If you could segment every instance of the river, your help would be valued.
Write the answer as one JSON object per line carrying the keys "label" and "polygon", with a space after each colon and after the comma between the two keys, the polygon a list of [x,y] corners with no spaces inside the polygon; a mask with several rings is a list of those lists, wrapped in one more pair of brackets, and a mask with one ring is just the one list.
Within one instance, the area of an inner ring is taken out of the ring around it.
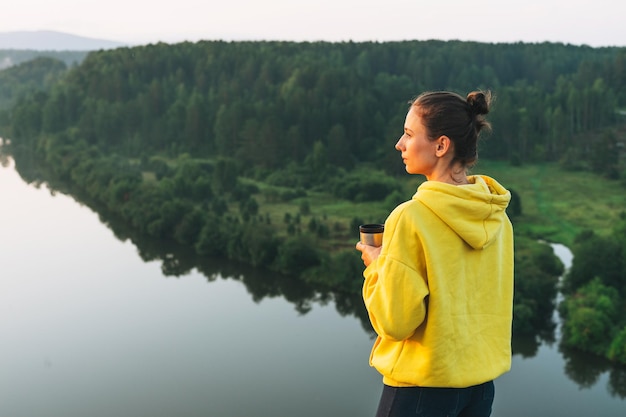
{"label": "river", "polygon": [[[374,416],[381,389],[381,377],[366,363],[373,340],[361,314],[354,314],[354,300],[338,300],[282,280],[267,273],[214,260],[201,264],[187,263],[184,256],[168,251],[166,244],[138,245],[85,205],[63,193],[51,190],[44,184],[26,183],[17,172],[12,158],[3,157],[0,180],[0,417],[155,417],[342,416]],[[556,344],[534,340],[518,342],[511,372],[497,379],[493,417],[539,416],[624,416],[626,412],[626,371],[580,354],[562,352]],[[567,263],[568,248],[557,247]]]}

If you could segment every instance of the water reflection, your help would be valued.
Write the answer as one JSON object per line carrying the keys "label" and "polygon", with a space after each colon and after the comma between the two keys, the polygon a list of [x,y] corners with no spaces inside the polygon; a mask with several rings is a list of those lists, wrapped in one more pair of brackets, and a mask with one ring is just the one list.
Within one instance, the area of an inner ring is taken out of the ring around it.
{"label": "water reflection", "polygon": [[600,357],[565,347],[561,345],[559,351],[565,360],[564,373],[582,389],[590,388],[595,385],[603,374],[608,372],[607,390],[611,396],[623,399],[626,398],[626,367],[618,365]]}
{"label": "water reflection", "polygon": [[326,304],[332,301],[340,315],[357,317],[366,332],[373,333],[360,294],[335,293],[309,284],[290,276],[223,259],[200,256],[188,248],[172,241],[158,240],[139,235],[123,223],[103,210],[98,211],[101,221],[111,229],[117,238],[123,241],[130,240],[137,248],[140,256],[145,262],[152,261],[161,261],[161,270],[166,277],[180,277],[188,274],[195,269],[204,275],[210,283],[218,278],[238,280],[244,284],[253,301],[257,303],[266,298],[281,297],[293,304],[296,310],[301,314],[305,314],[309,312],[314,304]]}
{"label": "water reflection", "polygon": [[542,329],[536,329],[536,334],[531,334],[513,335],[512,344],[512,348],[513,354],[518,355],[524,358],[531,358],[536,356],[539,350],[540,346],[544,344],[551,345],[555,342],[555,330],[556,324],[549,320]]}
{"label": "water reflection", "polygon": [[69,195],[81,204],[89,207],[98,214],[100,221],[108,227],[120,241],[130,240],[137,249],[140,257],[144,262],[156,261],[160,262],[163,275],[167,277],[181,277],[187,275],[195,269],[204,275],[210,283],[218,278],[237,280],[244,284],[253,301],[258,303],[265,298],[282,297],[294,305],[296,311],[301,314],[307,314],[314,304],[327,304],[333,301],[336,309],[341,316],[353,316],[358,318],[364,330],[373,337],[374,333],[368,318],[360,293],[353,294],[332,292],[327,289],[314,286],[290,276],[250,266],[225,259],[200,256],[188,248],[175,242],[147,237],[139,234],[127,226],[125,222],[113,215],[99,204],[66,182],[52,177],[28,154],[20,154],[14,155],[15,169],[24,181],[38,188],[45,184],[52,194],[59,192]]}
{"label": "water reflection", "polygon": [[[29,154],[15,156],[15,170],[26,183],[39,187],[45,184],[53,193],[60,192],[71,196],[80,203],[89,207],[98,214],[100,221],[109,227],[119,241],[131,241],[137,249],[139,255],[144,262],[160,261],[163,275],[170,278],[178,278],[189,274],[195,270],[199,272],[211,283],[219,278],[226,280],[236,280],[244,284],[247,291],[256,303],[268,298],[281,297],[291,303],[299,314],[306,315],[315,303],[334,303],[337,312],[342,316],[354,316],[358,319],[364,331],[373,337],[373,332],[359,292],[352,294],[336,293],[314,286],[291,277],[222,259],[199,256],[193,251],[174,242],[147,238],[136,233],[124,223],[82,194],[61,181],[50,177],[41,166]],[[558,350],[564,360],[563,374],[582,389],[590,388],[598,383],[602,375],[608,373],[606,390],[613,397],[622,399],[626,398],[626,367],[616,365],[606,360],[557,345],[558,327],[554,321],[548,320],[543,327],[530,336],[513,336],[513,353],[524,358],[534,358],[538,353],[541,346],[546,345]],[[0,163],[5,167],[10,165],[10,160],[0,147]]]}

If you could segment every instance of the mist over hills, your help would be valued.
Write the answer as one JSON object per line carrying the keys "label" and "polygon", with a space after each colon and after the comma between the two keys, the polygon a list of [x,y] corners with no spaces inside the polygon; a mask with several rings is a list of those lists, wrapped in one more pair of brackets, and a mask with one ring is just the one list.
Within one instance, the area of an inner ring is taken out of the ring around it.
{"label": "mist over hills", "polygon": [[0,49],[26,50],[49,51],[87,51],[105,49],[112,49],[128,45],[121,42],[86,37],[55,31],[42,30],[40,31],[22,31],[0,32]]}

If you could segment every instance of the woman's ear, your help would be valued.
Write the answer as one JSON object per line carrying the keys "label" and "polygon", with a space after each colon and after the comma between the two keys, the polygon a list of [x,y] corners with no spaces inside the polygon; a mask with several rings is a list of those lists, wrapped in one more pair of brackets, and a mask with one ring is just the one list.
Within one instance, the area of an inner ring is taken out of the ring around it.
{"label": "woman's ear", "polygon": [[442,135],[434,142],[436,143],[435,148],[435,155],[438,157],[443,157],[450,151],[451,147],[451,141],[448,136]]}

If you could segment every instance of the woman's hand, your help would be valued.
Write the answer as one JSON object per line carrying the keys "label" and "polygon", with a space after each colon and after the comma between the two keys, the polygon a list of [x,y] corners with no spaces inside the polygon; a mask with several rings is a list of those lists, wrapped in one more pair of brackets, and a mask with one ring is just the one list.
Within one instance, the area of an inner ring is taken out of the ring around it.
{"label": "woman's hand", "polygon": [[359,241],[356,245],[356,249],[362,253],[361,257],[366,267],[373,261],[379,257],[382,247],[377,247],[364,244]]}

